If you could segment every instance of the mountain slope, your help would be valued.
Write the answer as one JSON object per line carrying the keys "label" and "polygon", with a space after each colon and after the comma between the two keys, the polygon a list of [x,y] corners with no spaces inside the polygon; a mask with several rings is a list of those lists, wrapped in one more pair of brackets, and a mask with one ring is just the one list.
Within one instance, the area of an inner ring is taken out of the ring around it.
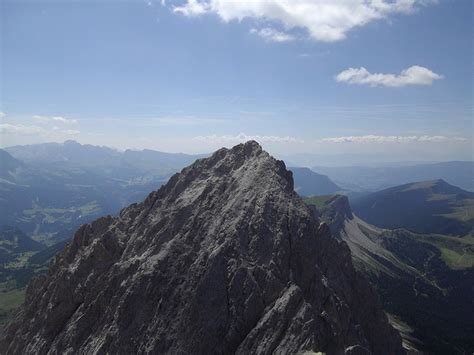
{"label": "mountain slope", "polygon": [[0,347],[10,352],[42,352],[179,353],[290,353],[318,351],[334,354],[402,353],[399,335],[389,326],[375,294],[353,269],[348,248],[330,236],[327,226],[319,223],[293,190],[293,179],[283,162],[273,159],[254,141],[230,149],[220,149],[209,158],[199,160],[174,176],[159,190],[150,194],[143,203],[130,205],[115,218],[105,217],[80,228],[71,243],[52,264],[48,274],[32,281],[28,288],[24,306],[1,336]]}
{"label": "mountain slope", "polygon": [[295,184],[295,191],[299,194],[303,196],[323,195],[332,194],[342,190],[342,189],[333,182],[325,175],[318,174],[307,168],[299,168],[293,167],[288,169],[292,171]]}
{"label": "mountain slope", "polygon": [[419,233],[434,233],[454,235],[465,235],[471,233],[474,227],[474,193],[466,191],[451,185],[442,180],[429,181],[412,183],[380,191],[354,200],[352,204],[355,213],[363,219],[372,224],[385,228],[406,228]]}
{"label": "mountain slope", "polygon": [[6,151],[2,149],[0,149],[0,178],[11,178],[12,174],[16,171],[15,170],[24,165],[23,162],[14,158]]}
{"label": "mountain slope", "polygon": [[[355,267],[367,276],[380,295],[385,309],[393,315],[395,322],[412,331],[402,331],[405,347],[437,354],[457,354],[472,353],[474,349],[474,323],[472,317],[474,310],[472,299],[474,295],[474,239],[469,237],[459,238],[440,235],[428,235],[418,234],[402,229],[391,230],[378,228],[369,224],[353,214],[346,196],[329,196],[323,201],[319,201],[318,212],[323,220],[328,223],[333,234],[346,242],[350,249]],[[445,253],[464,253],[464,264],[453,264],[445,258]]]}

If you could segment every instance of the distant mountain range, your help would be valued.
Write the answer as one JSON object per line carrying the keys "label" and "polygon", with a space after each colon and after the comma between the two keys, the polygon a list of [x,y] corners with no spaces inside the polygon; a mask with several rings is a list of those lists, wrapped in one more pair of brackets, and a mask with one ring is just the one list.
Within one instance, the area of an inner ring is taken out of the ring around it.
{"label": "distant mountain range", "polygon": [[205,154],[197,155],[193,155],[178,153],[168,153],[151,150],[129,150],[121,151],[103,146],[97,146],[86,144],[81,144],[75,141],[70,140],[63,143],[49,143],[9,147],[4,149],[15,158],[31,165],[56,165],[61,166],[103,169],[110,171],[110,173],[121,172],[128,169],[135,169],[132,175],[139,175],[145,173],[155,173],[163,175],[171,174],[191,163],[195,160],[206,156]]}
{"label": "distant mountain range", "polygon": [[443,180],[434,180],[407,184],[387,189],[352,200],[352,205],[355,213],[363,219],[370,223],[383,228],[404,228],[421,233],[434,233],[454,235],[464,235],[472,233],[474,226],[474,194],[449,184]]}
{"label": "distant mountain range", "polygon": [[474,324],[472,316],[474,309],[472,301],[474,294],[474,239],[470,236],[460,238],[437,234],[420,234],[411,232],[405,229],[381,229],[368,223],[353,213],[346,196],[335,195],[305,199],[308,204],[315,206],[315,213],[330,226],[332,234],[348,244],[356,268],[367,276],[378,292],[383,302],[385,310],[391,315],[392,322],[400,331],[404,339],[404,347],[435,354],[462,354],[471,353],[474,349]]}
{"label": "distant mountain range", "polygon": [[424,181],[442,179],[451,184],[469,191],[474,191],[474,161],[451,161],[439,163],[392,167],[365,167],[359,166],[337,167],[330,167],[316,166],[311,169],[318,173],[326,175],[337,184],[346,190],[353,191],[369,191],[373,192],[383,189],[416,181]]}
{"label": "distant mountain range", "polygon": [[174,173],[201,156],[165,153],[148,150],[120,152],[111,148],[80,144],[73,141],[67,141],[63,144],[53,143],[11,147],[0,151],[1,166],[0,181],[0,225],[14,226],[38,240],[44,240],[48,245],[71,237],[73,231],[81,224],[105,214],[115,214],[122,208],[145,197],[149,192],[158,188]]}

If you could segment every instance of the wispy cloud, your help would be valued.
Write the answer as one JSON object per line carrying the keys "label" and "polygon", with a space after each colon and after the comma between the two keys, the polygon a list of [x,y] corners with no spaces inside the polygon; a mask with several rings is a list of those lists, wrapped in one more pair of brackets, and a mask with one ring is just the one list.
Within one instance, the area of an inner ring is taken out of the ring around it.
{"label": "wispy cloud", "polygon": [[281,23],[287,29],[304,29],[313,40],[330,42],[344,39],[349,31],[357,27],[363,26],[373,21],[383,19],[395,14],[411,14],[417,7],[433,2],[425,0],[376,0],[372,1],[360,0],[331,1],[325,0],[263,0],[241,1],[211,0],[186,0],[185,2],[173,7],[173,11],[188,17],[195,17],[210,13],[217,14],[224,22],[235,21],[240,21],[247,18]]}
{"label": "wispy cloud", "polygon": [[6,124],[0,124],[0,134],[6,134],[27,135],[36,135],[40,134],[45,131],[42,127],[17,124],[17,125],[5,123]]}
{"label": "wispy cloud", "polygon": [[336,75],[335,80],[339,82],[343,82],[351,84],[367,85],[372,86],[401,87],[409,85],[431,85],[435,80],[439,80],[443,78],[443,76],[435,73],[429,69],[421,66],[414,65],[404,70],[399,74],[370,73],[365,67],[355,68],[349,68]]}
{"label": "wispy cloud", "polygon": [[258,29],[254,28],[250,30],[250,32],[259,36],[267,41],[274,42],[283,42],[292,41],[296,39],[296,37],[288,33],[279,31],[275,29],[269,27],[265,27],[265,28]]}
{"label": "wispy cloud", "polygon": [[51,130],[58,132],[62,134],[69,135],[76,135],[80,134],[80,132],[79,130],[69,129],[60,129],[59,127],[55,126],[51,128],[53,129]]}
{"label": "wispy cloud", "polygon": [[221,144],[234,143],[245,142],[250,140],[254,140],[261,143],[304,143],[304,141],[298,138],[289,136],[258,135],[248,135],[244,133],[241,133],[236,135],[215,135],[201,136],[197,136],[192,139],[196,140],[211,143],[217,143]]}
{"label": "wispy cloud", "polygon": [[460,143],[468,141],[466,138],[457,136],[444,136],[440,135],[434,136],[423,135],[419,136],[405,136],[383,135],[363,135],[361,136],[350,136],[338,137],[324,138],[318,141],[320,142],[327,143]]}
{"label": "wispy cloud", "polygon": [[210,10],[209,4],[196,0],[187,0],[186,4],[182,6],[177,6],[173,8],[173,12],[180,13],[184,15],[189,17],[193,17],[202,15],[206,13]]}
{"label": "wispy cloud", "polygon": [[7,115],[5,113],[0,111],[0,119],[5,117]]}
{"label": "wispy cloud", "polygon": [[42,127],[33,125],[12,124],[7,123],[3,124],[0,124],[0,134],[16,135],[23,136],[37,136],[50,137],[58,134],[63,135],[79,135],[81,131],[68,129],[65,130],[58,127],[53,127],[50,129],[46,129]]}
{"label": "wispy cloud", "polygon": [[220,119],[211,118],[207,118],[192,116],[166,116],[162,117],[154,118],[149,121],[151,125],[168,126],[192,126],[214,124],[218,124],[223,122],[226,120]]}
{"label": "wispy cloud", "polygon": [[307,58],[320,57],[328,55],[331,52],[327,51],[321,51],[323,52],[307,53],[301,53],[297,55],[302,58]]}
{"label": "wispy cloud", "polygon": [[55,123],[72,124],[76,124],[78,120],[74,119],[71,119],[60,116],[50,116],[36,115],[32,115],[33,119],[39,122],[48,123],[54,122]]}

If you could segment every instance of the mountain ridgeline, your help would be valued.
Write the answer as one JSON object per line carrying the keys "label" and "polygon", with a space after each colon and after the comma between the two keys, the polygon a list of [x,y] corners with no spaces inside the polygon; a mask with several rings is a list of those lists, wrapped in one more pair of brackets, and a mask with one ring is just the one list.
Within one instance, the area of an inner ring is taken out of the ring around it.
{"label": "mountain ridgeline", "polygon": [[191,163],[196,159],[205,155],[195,155],[175,153],[168,153],[145,149],[138,151],[128,149],[122,152],[115,149],[104,146],[96,146],[88,144],[81,144],[75,141],[70,140],[63,143],[49,143],[9,147],[4,149],[10,154],[17,159],[28,164],[49,165],[67,165],[75,167],[93,167],[110,169],[112,167],[134,167],[140,171],[143,169],[149,171],[173,172]]}
{"label": "mountain ridgeline", "polygon": [[474,192],[470,192],[451,185],[443,180],[438,180],[418,182],[398,186],[380,191],[354,200],[353,207],[356,214],[364,220],[370,223],[383,228],[404,228],[421,233],[435,233],[459,236],[470,234],[474,227]]}
{"label": "mountain ridgeline", "polygon": [[354,270],[348,248],[330,235],[329,229],[318,221],[294,190],[292,174],[283,163],[272,158],[254,141],[228,149],[221,149],[208,158],[199,160],[172,177],[167,184],[151,194],[142,202],[123,209],[117,217],[105,217],[83,226],[76,232],[73,240],[51,265],[48,273],[33,280],[27,289],[26,302],[1,335],[0,348],[12,353],[288,353],[323,352],[330,354],[402,354],[401,340],[397,332],[390,326],[374,291]]}

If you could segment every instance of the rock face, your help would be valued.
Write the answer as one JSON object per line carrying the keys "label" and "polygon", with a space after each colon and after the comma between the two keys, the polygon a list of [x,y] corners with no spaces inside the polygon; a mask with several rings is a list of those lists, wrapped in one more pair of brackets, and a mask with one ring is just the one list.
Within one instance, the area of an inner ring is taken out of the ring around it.
{"label": "rock face", "polygon": [[13,322],[5,329],[0,341],[0,351],[10,353],[101,353],[245,354],[296,353],[310,351],[332,354],[403,354],[399,335],[388,323],[375,293],[353,269],[349,249],[331,236],[328,227],[318,221],[293,190],[293,179],[283,162],[273,159],[254,141],[229,149],[221,149],[208,158],[199,160],[172,177],[165,186],[149,195],[143,203],[130,205],[115,218],[106,217],[81,227],[70,244],[51,265],[48,275],[34,279],[28,287],[25,304]]}
{"label": "rock face", "polygon": [[325,203],[324,207],[317,211],[317,215],[325,222],[327,223],[331,231],[332,235],[338,237],[340,230],[344,228],[345,222],[349,220],[353,220],[354,216],[351,208],[349,202],[348,197],[344,195],[334,195],[328,199]]}

